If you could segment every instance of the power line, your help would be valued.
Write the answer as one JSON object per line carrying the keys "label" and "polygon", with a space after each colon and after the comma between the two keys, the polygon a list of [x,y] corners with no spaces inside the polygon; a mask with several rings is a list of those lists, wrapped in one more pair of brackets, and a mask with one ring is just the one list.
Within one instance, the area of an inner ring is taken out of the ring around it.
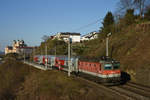
{"label": "power line", "polygon": [[99,19],[93,22],[88,24],[75,29],[72,31],[76,31],[81,30],[95,24],[104,19],[102,18]]}
{"label": "power line", "polygon": [[86,28],[95,24],[104,19],[105,18],[101,18],[95,21],[85,25],[75,29],[70,29],[73,31],[78,31]]}

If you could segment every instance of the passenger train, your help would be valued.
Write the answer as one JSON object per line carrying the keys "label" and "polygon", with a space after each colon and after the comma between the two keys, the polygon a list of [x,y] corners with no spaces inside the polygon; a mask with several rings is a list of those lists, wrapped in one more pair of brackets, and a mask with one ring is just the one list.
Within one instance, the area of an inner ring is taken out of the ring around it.
{"label": "passenger train", "polygon": [[[120,84],[121,80],[121,72],[119,68],[120,68],[120,62],[117,61],[112,59],[113,58],[106,57],[102,57],[98,62],[90,61],[86,61],[82,60],[78,57],[71,57],[70,61],[71,63],[71,72],[76,74],[77,75],[81,75],[87,78],[89,78],[93,80],[101,83],[105,83],[109,85],[109,84],[112,85]],[[34,62],[39,64],[43,64],[43,65],[47,64],[48,67],[56,68],[60,70],[66,71],[70,70],[68,68],[68,57],[66,56],[62,56],[46,55],[48,56],[42,55],[37,55],[35,56],[34,57]]]}

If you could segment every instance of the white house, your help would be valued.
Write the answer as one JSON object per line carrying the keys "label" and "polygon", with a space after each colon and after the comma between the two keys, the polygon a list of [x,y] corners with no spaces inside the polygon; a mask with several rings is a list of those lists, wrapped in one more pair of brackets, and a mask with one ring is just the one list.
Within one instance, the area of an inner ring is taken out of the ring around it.
{"label": "white house", "polygon": [[97,32],[91,32],[91,33],[84,35],[81,37],[81,41],[91,40],[94,39],[98,38],[98,34],[100,33]]}
{"label": "white house", "polygon": [[54,36],[54,40],[56,38],[59,40],[65,40],[63,41],[68,42],[69,37],[70,37],[73,43],[78,42],[80,42],[80,33],[76,33],[64,32],[60,32],[58,33]]}

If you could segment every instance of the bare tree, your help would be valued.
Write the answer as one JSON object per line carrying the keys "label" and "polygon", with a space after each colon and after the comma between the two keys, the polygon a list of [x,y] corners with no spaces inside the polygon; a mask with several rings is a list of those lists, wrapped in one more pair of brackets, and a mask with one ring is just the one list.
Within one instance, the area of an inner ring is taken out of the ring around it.
{"label": "bare tree", "polygon": [[120,0],[117,4],[117,12],[121,14],[125,14],[126,10],[130,9],[134,9],[134,5],[133,7],[134,4],[134,0]]}
{"label": "bare tree", "polygon": [[118,5],[117,12],[125,14],[126,10],[130,9],[134,9],[136,11],[140,13],[138,14],[142,17],[146,8],[149,6],[150,6],[150,0],[120,0],[117,5]]}
{"label": "bare tree", "polygon": [[142,17],[145,9],[146,3],[145,5],[146,1],[147,0],[134,0],[134,2],[135,8],[139,10],[140,17]]}

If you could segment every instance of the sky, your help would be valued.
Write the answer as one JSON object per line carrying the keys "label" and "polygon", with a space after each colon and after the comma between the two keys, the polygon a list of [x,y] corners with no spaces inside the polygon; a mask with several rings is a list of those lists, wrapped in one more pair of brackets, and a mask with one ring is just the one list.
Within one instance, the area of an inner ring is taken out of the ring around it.
{"label": "sky", "polygon": [[[27,45],[32,46],[38,46],[42,40],[42,36],[46,35],[50,36],[55,34],[58,32],[78,32],[82,34],[82,35],[93,31],[98,31],[102,24],[101,25],[102,20],[105,16],[108,11],[115,12],[118,0],[0,0],[0,51],[4,51],[5,46],[10,45],[12,45],[12,41],[15,40],[19,40],[23,39],[26,43]],[[98,20],[100,20],[100,21],[87,27],[83,27],[94,22]]]}

